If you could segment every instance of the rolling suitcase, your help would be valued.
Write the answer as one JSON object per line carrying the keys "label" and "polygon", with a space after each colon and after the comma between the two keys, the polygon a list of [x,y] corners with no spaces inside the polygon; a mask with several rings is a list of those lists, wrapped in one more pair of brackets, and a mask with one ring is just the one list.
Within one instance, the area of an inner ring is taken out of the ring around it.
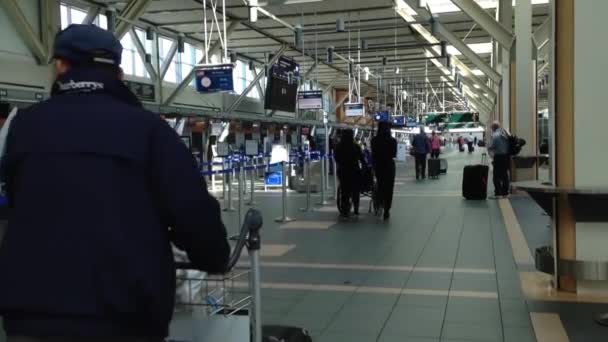
{"label": "rolling suitcase", "polygon": [[301,328],[283,326],[263,325],[262,330],[263,342],[312,342],[312,339],[306,330]]}
{"label": "rolling suitcase", "polygon": [[459,152],[464,152],[465,150],[463,145],[459,145]]}
{"label": "rolling suitcase", "polygon": [[462,193],[464,198],[468,200],[485,200],[487,197],[487,189],[489,168],[487,164],[487,156],[484,152],[482,156],[482,160],[481,164],[465,166],[463,174]]}
{"label": "rolling suitcase", "polygon": [[447,172],[448,164],[446,159],[442,158],[439,159],[440,163],[440,173],[442,174],[446,174]]}
{"label": "rolling suitcase", "polygon": [[429,178],[434,179],[435,179],[439,178],[440,172],[440,160],[438,159],[429,159],[428,162],[428,174]]}

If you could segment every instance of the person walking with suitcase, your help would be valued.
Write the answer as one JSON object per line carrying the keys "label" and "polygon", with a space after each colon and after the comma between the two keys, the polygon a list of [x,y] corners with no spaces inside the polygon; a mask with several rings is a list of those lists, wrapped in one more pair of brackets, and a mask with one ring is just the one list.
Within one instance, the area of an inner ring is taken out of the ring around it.
{"label": "person walking with suitcase", "polygon": [[510,187],[509,173],[509,169],[511,162],[508,134],[501,126],[499,122],[495,121],[491,126],[492,132],[490,143],[488,147],[488,151],[493,157],[493,181],[495,189],[495,194],[494,198],[500,198],[508,196]]}
{"label": "person walking with suitcase", "polygon": [[415,161],[416,175],[417,180],[426,178],[426,172],[427,154],[429,154],[431,150],[431,144],[423,126],[420,126],[420,133],[414,136],[412,143],[412,147],[414,150]]}
{"label": "person walking with suitcase", "polygon": [[380,122],[378,128],[378,134],[371,140],[372,154],[372,161],[378,185],[378,194],[384,210],[383,217],[386,220],[390,218],[390,210],[392,206],[392,202],[395,176],[395,164],[394,160],[397,154],[397,140],[391,136],[389,123],[385,122]]}

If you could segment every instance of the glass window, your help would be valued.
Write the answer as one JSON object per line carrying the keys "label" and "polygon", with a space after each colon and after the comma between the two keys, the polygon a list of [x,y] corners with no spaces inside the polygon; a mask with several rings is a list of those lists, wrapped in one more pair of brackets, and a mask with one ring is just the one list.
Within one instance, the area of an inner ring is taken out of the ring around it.
{"label": "glass window", "polygon": [[71,20],[70,24],[81,24],[84,20],[86,18],[87,12],[73,7],[71,7],[70,10]]}
{"label": "glass window", "polygon": [[[164,63],[167,58],[173,44],[173,42],[171,39],[164,37],[159,37],[159,49],[160,61],[161,67]],[[173,83],[177,83],[177,77],[176,60],[179,54],[176,53],[170,62],[169,66],[165,75],[164,81]]]}
{"label": "glass window", "polygon": [[61,24],[61,28],[63,29],[67,28],[68,25],[69,27],[69,20],[68,9],[66,5],[62,4],[61,4],[60,8]]}
{"label": "glass window", "polygon": [[107,30],[108,28],[107,16],[102,14],[101,14],[97,17],[96,21],[96,25],[99,26],[99,27]]}
{"label": "glass window", "polygon": [[149,77],[145,68],[143,60],[139,54],[131,38],[130,34],[126,34],[121,40],[121,43],[123,47],[122,61],[121,65],[125,74],[129,75],[133,75],[139,77]]}

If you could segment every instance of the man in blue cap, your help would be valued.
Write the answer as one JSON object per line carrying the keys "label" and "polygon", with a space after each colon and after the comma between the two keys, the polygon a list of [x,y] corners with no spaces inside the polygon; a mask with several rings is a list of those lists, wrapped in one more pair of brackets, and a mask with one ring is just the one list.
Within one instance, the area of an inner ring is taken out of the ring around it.
{"label": "man in blue cap", "polygon": [[56,35],[53,58],[57,76],[50,99],[18,113],[11,124],[2,165],[2,176],[9,202],[9,223],[0,251],[0,312],[10,341],[162,341],[167,334],[173,310],[175,291],[175,272],[170,242],[187,253],[194,266],[208,272],[222,272],[226,270],[230,249],[218,202],[207,193],[205,181],[199,176],[194,159],[178,136],[161,117],[145,110],[123,83],[120,66],[122,45],[111,33],[90,25],[73,25]]}

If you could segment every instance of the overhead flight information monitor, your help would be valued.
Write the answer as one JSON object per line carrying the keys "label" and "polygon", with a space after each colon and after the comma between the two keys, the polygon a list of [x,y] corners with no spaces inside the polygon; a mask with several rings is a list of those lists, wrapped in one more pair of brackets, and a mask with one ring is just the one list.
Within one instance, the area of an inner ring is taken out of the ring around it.
{"label": "overhead flight information monitor", "polygon": [[273,66],[269,70],[269,76],[267,80],[264,107],[265,109],[274,110],[279,110],[287,112],[295,112],[296,108],[297,96],[299,84],[299,64],[293,59],[283,56],[281,56]]}
{"label": "overhead flight information monitor", "polygon": [[365,114],[364,104],[362,103],[346,103],[344,104],[345,116],[349,117],[362,116]]}

